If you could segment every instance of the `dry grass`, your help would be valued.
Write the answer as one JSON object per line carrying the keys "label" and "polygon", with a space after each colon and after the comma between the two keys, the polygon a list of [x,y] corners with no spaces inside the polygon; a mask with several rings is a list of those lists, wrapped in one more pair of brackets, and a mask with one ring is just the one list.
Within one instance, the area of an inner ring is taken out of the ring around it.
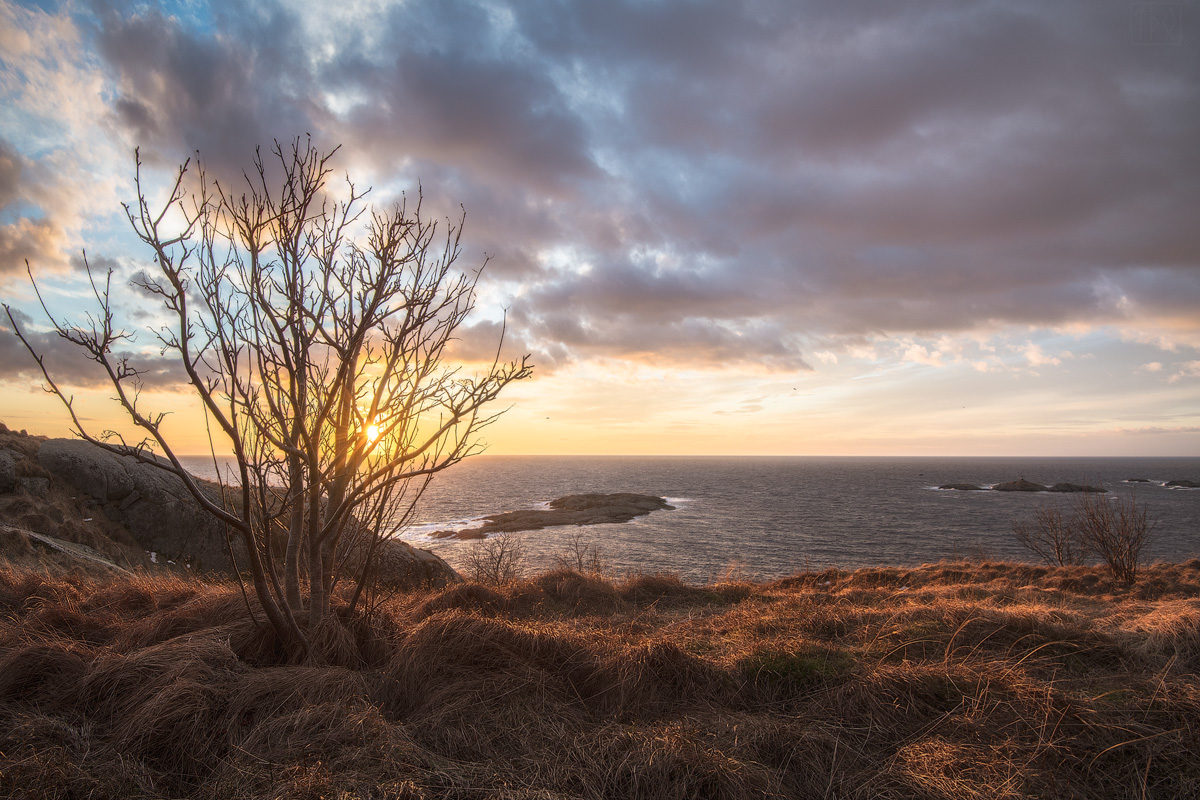
{"label": "dry grass", "polygon": [[0,569],[0,796],[12,797],[637,798],[1184,798],[1200,796],[1200,561],[1147,567],[1138,584],[1128,588],[1101,567],[1047,567],[998,562],[944,563],[909,569],[826,570],[760,585],[730,576],[710,586],[691,586],[670,575],[645,575],[614,581],[564,568],[500,588],[474,584],[397,596],[367,617],[339,619],[317,633],[323,665],[284,666],[249,621],[237,586],[141,575],[105,581]]}

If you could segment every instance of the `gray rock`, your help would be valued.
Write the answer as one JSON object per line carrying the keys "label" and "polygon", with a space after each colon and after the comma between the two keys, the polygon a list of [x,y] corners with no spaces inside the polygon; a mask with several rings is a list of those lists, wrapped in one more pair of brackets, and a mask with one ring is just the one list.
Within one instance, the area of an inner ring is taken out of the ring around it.
{"label": "gray rock", "polygon": [[14,491],[18,486],[18,477],[16,468],[18,456],[6,449],[0,449],[0,493],[5,493]]}
{"label": "gray rock", "polygon": [[974,484],[958,483],[951,484],[945,484],[938,487],[938,489],[943,490],[972,491],[982,491],[984,488]]}
{"label": "gray rock", "polygon": [[24,493],[33,496],[41,498],[48,496],[49,492],[49,479],[41,477],[19,477],[17,480],[19,490]]}
{"label": "gray rock", "polygon": [[119,500],[130,494],[135,488],[124,459],[81,439],[52,439],[42,443],[38,453],[38,463],[56,477],[70,483],[86,494],[102,503]]}
{"label": "gray rock", "polygon": [[1184,488],[1193,489],[1200,488],[1200,483],[1194,481],[1183,479],[1176,479],[1174,480],[1170,480],[1166,482],[1165,486],[1175,488]]}
{"label": "gray rock", "polygon": [[[441,587],[462,581],[461,576],[447,563],[431,551],[415,548],[400,539],[387,539],[378,543],[372,555],[372,574],[380,587],[401,590],[428,587]],[[352,566],[359,566],[362,561],[352,556]]]}
{"label": "gray rock", "polygon": [[151,464],[140,462],[132,456],[119,456],[82,440],[54,439],[42,443],[38,456],[39,463],[57,479],[67,482],[102,505],[109,517],[125,525],[141,548],[162,554],[165,559],[189,564],[197,571],[226,571],[229,567],[229,553],[224,526],[200,507],[179,477]]}

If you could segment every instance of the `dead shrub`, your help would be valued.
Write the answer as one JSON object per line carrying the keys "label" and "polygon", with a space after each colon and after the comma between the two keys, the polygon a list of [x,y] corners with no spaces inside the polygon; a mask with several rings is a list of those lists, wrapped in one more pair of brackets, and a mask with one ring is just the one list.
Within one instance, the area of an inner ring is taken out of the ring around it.
{"label": "dead shrub", "polygon": [[582,575],[601,577],[610,574],[611,568],[598,545],[588,542],[582,531],[577,531],[563,537],[563,546],[554,557],[554,562],[558,570],[574,571]]}
{"label": "dead shrub", "polygon": [[1052,566],[1070,566],[1085,563],[1090,553],[1088,547],[1082,539],[1078,528],[1070,517],[1059,506],[1047,506],[1036,510],[1033,522],[1020,521],[1013,523],[1013,533],[1020,544],[1043,559]]}
{"label": "dead shrub", "polygon": [[1157,519],[1150,519],[1147,505],[1138,503],[1136,497],[1107,499],[1105,495],[1085,493],[1076,501],[1075,511],[1082,541],[1106,563],[1117,580],[1130,585],[1136,581],[1143,551],[1149,543],[1158,523]]}
{"label": "dead shrub", "polygon": [[480,540],[473,544],[467,552],[465,560],[466,569],[472,579],[481,583],[498,586],[511,585],[523,576],[525,555],[521,538],[512,534],[502,534]]}
{"label": "dead shrub", "polygon": [[1121,498],[1099,493],[1085,492],[1074,495],[1069,510],[1065,511],[1060,507],[1050,506],[1038,510],[1032,523],[1020,521],[1013,525],[1014,535],[1020,543],[1052,565],[1071,566],[1082,564],[1091,554],[1099,557],[1109,568],[1115,578],[1126,585],[1132,585],[1136,580],[1143,553],[1150,542],[1158,521],[1149,517],[1148,507],[1138,502],[1136,496]]}

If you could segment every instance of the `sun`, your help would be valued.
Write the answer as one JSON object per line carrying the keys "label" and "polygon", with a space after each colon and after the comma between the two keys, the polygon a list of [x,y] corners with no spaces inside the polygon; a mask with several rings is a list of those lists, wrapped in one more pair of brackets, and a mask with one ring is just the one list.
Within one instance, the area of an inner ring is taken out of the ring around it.
{"label": "sun", "polygon": [[375,424],[372,424],[366,427],[366,437],[369,442],[375,442],[378,438],[380,434],[380,430],[379,426]]}

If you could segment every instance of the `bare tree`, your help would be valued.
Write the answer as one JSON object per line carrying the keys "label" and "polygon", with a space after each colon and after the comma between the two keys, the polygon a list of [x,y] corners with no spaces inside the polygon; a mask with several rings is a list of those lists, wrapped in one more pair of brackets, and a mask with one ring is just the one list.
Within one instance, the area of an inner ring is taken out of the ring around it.
{"label": "bare tree", "polygon": [[1021,544],[1051,565],[1063,566],[1083,564],[1090,554],[1072,517],[1057,506],[1047,506],[1036,510],[1033,523],[1018,521],[1013,524],[1013,534]]}
{"label": "bare tree", "polygon": [[114,349],[134,337],[114,321],[111,270],[104,280],[91,279],[98,307],[83,326],[55,319],[41,301],[59,336],[75,344],[104,369],[122,407],[146,438],[132,445],[114,434],[92,435],[5,305],[14,329],[41,366],[48,388],[66,404],[78,435],[114,453],[132,455],[178,476],[201,507],[222,522],[244,546],[254,591],[272,628],[297,658],[310,653],[307,631],[329,615],[332,591],[344,571],[355,584],[350,607],[359,600],[375,547],[404,523],[431,476],[480,450],[476,434],[498,416],[483,410],[506,386],[531,374],[527,359],[501,363],[498,352],[485,373],[468,377],[445,363],[446,348],[472,309],[480,270],[456,272],[463,218],[440,227],[422,215],[421,197],[384,211],[363,208],[364,193],[348,181],[342,200],[332,200],[326,190],[332,156],[297,138],[285,147],[277,141],[266,163],[259,151],[238,192],[209,177],[201,164],[181,166],[166,204],[152,208],[144,192],[140,156],[136,156],[138,200],[124,209],[137,236],[153,253],[153,266],[132,281],[169,321],[153,331],[162,350],[177,359],[204,408],[211,435],[235,455],[238,473],[216,500],[182,467],[163,426],[165,415],[143,407],[139,370]]}

